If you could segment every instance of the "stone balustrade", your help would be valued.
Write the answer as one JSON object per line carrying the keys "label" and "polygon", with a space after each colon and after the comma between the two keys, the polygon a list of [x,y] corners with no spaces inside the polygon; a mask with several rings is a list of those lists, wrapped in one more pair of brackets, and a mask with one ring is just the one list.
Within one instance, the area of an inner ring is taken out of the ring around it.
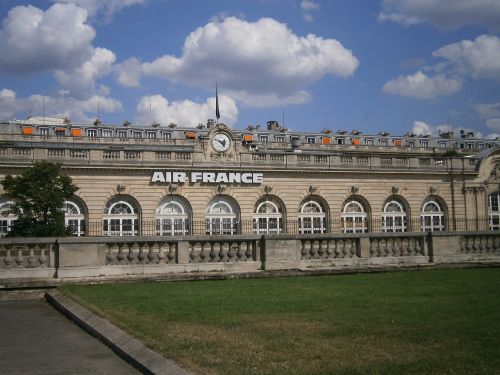
{"label": "stone balustrade", "polygon": [[354,268],[374,266],[401,266],[446,263],[481,262],[500,262],[500,232],[470,232],[329,234],[283,235],[187,236],[175,238],[156,236],[147,237],[37,238],[0,238],[0,287],[2,280],[17,279],[44,280],[81,278],[85,279],[117,276],[162,274],[192,272],[257,271],[261,270]]}

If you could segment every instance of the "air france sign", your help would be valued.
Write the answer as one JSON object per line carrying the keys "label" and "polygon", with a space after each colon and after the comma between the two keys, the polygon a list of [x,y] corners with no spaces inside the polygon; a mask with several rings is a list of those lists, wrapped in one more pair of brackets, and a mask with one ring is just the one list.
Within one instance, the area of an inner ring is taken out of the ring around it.
{"label": "air france sign", "polygon": [[217,183],[240,184],[259,184],[263,183],[263,173],[251,173],[229,172],[230,173],[222,172],[194,172],[188,173],[184,172],[154,171],[151,179],[151,183],[183,183],[187,182],[194,183]]}

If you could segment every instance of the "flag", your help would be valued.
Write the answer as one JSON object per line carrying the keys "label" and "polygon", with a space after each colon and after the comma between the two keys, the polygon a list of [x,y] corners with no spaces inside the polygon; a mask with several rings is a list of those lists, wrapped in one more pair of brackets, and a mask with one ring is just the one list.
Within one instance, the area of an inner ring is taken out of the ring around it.
{"label": "flag", "polygon": [[220,117],[219,105],[218,96],[217,82],[216,84],[216,117],[218,121]]}

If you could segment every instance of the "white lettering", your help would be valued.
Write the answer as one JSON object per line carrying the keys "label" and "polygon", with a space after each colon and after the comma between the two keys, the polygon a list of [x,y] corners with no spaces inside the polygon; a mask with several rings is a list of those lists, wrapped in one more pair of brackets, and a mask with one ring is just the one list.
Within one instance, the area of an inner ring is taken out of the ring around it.
{"label": "white lettering", "polygon": [[250,184],[252,183],[252,173],[244,173],[241,175],[241,179],[243,183]]}
{"label": "white lettering", "polygon": [[258,184],[264,183],[263,182],[263,173],[254,173],[253,176],[253,183]]}
{"label": "white lettering", "polygon": [[186,179],[186,173],[184,172],[173,172],[172,175],[172,182],[175,183],[184,183]]}
{"label": "white lettering", "polygon": [[219,183],[222,182],[227,183],[228,181],[228,177],[226,173],[218,173],[215,182]]}
{"label": "white lettering", "polygon": [[202,179],[202,173],[200,172],[192,172],[191,175],[190,181],[193,183],[195,183]]}
{"label": "white lettering", "polygon": [[241,174],[239,173],[229,173],[228,183],[241,183]]}
{"label": "white lettering", "polygon": [[215,181],[215,175],[217,174],[213,173],[209,172],[210,173],[203,173],[203,182],[206,183],[210,183],[208,182],[214,183]]}
{"label": "white lettering", "polygon": [[163,173],[161,172],[154,172],[152,177],[151,180],[152,183],[161,182],[165,182],[165,177]]}

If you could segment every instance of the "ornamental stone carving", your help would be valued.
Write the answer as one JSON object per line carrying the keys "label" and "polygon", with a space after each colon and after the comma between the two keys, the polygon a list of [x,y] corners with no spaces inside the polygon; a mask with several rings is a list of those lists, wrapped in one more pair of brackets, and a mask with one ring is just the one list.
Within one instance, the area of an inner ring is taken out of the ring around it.
{"label": "ornamental stone carving", "polygon": [[391,189],[391,194],[394,195],[398,194],[399,192],[399,187],[395,186],[394,185]]}

